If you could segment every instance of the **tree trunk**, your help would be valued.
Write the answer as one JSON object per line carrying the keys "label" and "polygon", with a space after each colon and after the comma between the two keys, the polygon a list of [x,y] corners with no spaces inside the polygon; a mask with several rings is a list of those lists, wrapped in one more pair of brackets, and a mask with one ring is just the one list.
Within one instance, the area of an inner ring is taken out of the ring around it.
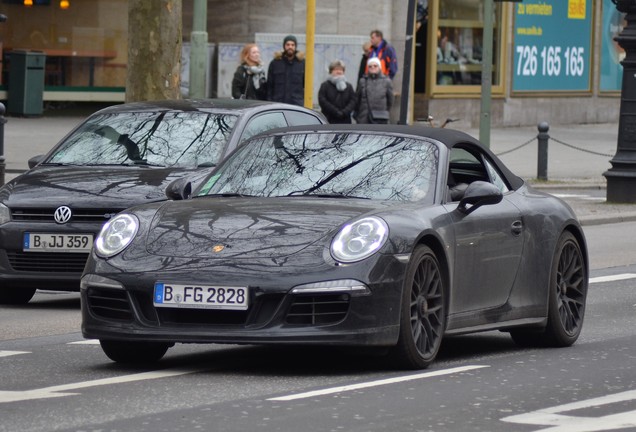
{"label": "tree trunk", "polygon": [[126,102],[149,100],[180,99],[180,80],[182,33],[182,0],[129,0],[128,13],[129,20],[128,27],[128,60],[126,86]]}

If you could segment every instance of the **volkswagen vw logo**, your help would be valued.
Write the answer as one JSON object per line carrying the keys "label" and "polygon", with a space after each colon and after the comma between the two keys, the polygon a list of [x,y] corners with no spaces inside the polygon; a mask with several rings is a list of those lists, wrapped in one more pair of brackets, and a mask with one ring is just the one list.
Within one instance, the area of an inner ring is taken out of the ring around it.
{"label": "volkswagen vw logo", "polygon": [[71,218],[72,214],[72,212],[70,208],[66,206],[60,206],[55,210],[54,215],[55,222],[59,224],[63,224],[68,222]]}

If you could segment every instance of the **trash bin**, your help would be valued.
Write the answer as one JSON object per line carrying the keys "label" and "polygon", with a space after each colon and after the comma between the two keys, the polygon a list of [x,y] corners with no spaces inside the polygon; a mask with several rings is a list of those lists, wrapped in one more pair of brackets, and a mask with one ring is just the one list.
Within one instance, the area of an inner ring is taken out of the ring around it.
{"label": "trash bin", "polygon": [[45,73],[45,61],[46,57],[44,53],[35,51],[23,51],[17,50],[10,52],[10,61],[8,91],[8,112],[14,114],[27,116],[31,115],[35,116],[43,114],[43,98]]}

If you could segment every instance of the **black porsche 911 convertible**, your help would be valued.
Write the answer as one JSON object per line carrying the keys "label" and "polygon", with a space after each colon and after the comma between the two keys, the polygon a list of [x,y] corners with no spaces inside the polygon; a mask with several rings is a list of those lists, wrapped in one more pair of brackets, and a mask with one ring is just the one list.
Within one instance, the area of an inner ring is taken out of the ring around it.
{"label": "black porsche 911 convertible", "polygon": [[401,368],[425,368],[434,360],[445,335],[495,330],[507,331],[521,345],[569,346],[578,339],[583,324],[588,283],[588,255],[583,231],[573,211],[556,197],[537,191],[509,171],[491,152],[471,136],[454,130],[382,125],[322,125],[278,129],[258,135],[236,150],[193,191],[184,179],[173,182],[167,190],[170,201],[141,205],[125,210],[107,223],[97,238],[81,280],[82,330],[85,337],[98,339],[107,356],[117,362],[156,362],[174,343],[267,343],[383,347]]}

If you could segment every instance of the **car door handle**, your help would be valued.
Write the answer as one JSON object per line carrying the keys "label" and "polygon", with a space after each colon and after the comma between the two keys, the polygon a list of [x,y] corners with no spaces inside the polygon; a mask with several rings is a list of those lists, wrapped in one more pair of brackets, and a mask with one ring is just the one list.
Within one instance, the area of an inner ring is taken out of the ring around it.
{"label": "car door handle", "polygon": [[522,231],[523,225],[521,220],[517,220],[512,223],[511,228],[513,235],[520,235]]}

